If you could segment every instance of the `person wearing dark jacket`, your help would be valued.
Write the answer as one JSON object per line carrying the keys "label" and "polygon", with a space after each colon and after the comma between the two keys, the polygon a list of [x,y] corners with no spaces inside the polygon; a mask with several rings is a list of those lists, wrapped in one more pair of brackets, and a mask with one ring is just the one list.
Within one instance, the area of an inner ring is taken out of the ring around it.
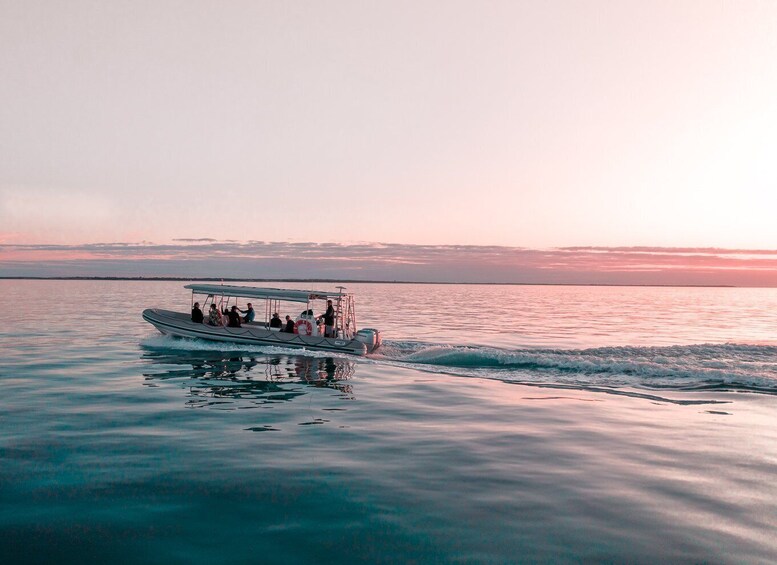
{"label": "person wearing dark jacket", "polygon": [[237,306],[233,305],[227,314],[228,318],[229,318],[228,327],[241,327],[241,318],[238,312]]}
{"label": "person wearing dark jacket", "polygon": [[271,320],[270,321],[270,328],[277,328],[279,329],[283,327],[283,323],[281,319],[280,318],[278,313],[274,313]]}
{"label": "person wearing dark jacket", "polygon": [[286,333],[294,333],[295,327],[295,323],[288,314],[286,317],[286,323],[285,327],[282,331]]}
{"label": "person wearing dark jacket", "polygon": [[193,322],[198,323],[203,323],[204,317],[203,313],[199,306],[199,302],[195,302],[192,309],[191,318]]}
{"label": "person wearing dark jacket", "polygon": [[332,300],[327,300],[327,310],[323,315],[319,317],[319,320],[323,319],[325,326],[325,337],[334,337],[334,326],[335,314],[332,302]]}

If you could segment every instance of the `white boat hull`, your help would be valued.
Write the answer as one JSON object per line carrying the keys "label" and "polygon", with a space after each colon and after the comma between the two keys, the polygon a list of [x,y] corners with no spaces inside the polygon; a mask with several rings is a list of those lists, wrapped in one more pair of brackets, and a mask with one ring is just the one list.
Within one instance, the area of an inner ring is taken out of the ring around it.
{"label": "white boat hull", "polygon": [[272,331],[256,324],[248,324],[238,328],[215,326],[193,322],[187,314],[158,309],[145,309],[142,315],[144,320],[155,326],[162,334],[184,337],[243,344],[323,351],[356,355],[365,355],[378,347],[379,342],[371,349],[364,343],[356,339],[327,338],[319,336],[306,336],[282,332]]}

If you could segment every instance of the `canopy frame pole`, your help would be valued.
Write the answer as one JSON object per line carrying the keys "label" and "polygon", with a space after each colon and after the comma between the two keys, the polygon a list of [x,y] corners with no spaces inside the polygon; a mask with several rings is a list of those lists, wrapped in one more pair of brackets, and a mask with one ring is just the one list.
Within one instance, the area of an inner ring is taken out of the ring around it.
{"label": "canopy frame pole", "polygon": [[353,324],[352,335],[355,336],[357,332],[356,313],[355,308],[355,304],[353,301],[353,297],[351,297],[351,316]]}

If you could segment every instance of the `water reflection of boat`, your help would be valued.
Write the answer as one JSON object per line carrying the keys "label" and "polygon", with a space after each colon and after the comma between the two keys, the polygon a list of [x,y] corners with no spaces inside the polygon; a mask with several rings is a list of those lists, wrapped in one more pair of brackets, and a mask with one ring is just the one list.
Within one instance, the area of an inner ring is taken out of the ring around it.
{"label": "water reflection of boat", "polygon": [[158,386],[166,380],[184,379],[190,395],[187,405],[194,407],[230,403],[236,401],[244,401],[260,404],[292,400],[309,392],[308,387],[328,388],[338,391],[346,398],[352,398],[352,386],[348,381],[355,372],[355,362],[341,358],[319,358],[288,356],[252,356],[237,354],[229,356],[216,352],[158,350],[147,348],[143,358],[164,370],[144,372],[145,386]]}

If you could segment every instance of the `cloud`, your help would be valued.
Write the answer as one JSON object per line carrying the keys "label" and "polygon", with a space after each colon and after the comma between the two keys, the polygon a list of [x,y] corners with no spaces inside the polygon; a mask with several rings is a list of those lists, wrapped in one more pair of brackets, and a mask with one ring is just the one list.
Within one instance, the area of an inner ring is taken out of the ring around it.
{"label": "cloud", "polygon": [[168,244],[125,242],[93,243],[78,245],[0,243],[0,276],[157,276],[245,278],[320,278],[436,282],[560,283],[571,284],[679,284],[777,286],[777,250],[701,248],[621,247],[570,247],[543,249],[516,247],[460,245],[418,245],[364,242],[351,244],[302,242],[224,241],[201,238],[176,240]]}
{"label": "cloud", "polygon": [[773,255],[777,256],[777,250],[761,249],[731,249],[711,247],[649,247],[645,246],[615,247],[578,246],[574,247],[562,247],[557,249],[564,251],[583,252],[599,252],[606,253],[619,252],[653,254],[674,254],[697,255]]}

